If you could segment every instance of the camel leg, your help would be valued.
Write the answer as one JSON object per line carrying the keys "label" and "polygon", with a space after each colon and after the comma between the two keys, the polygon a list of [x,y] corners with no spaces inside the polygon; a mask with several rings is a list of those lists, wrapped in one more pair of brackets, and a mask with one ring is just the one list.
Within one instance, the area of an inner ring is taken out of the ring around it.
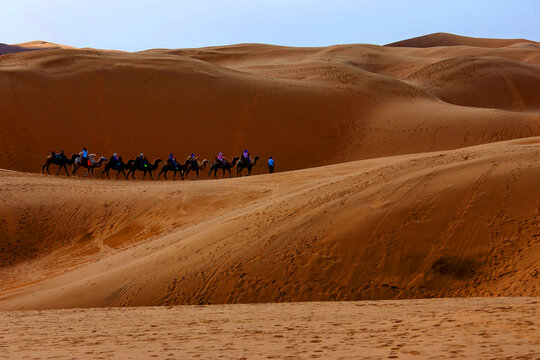
{"label": "camel leg", "polygon": [[151,180],[154,180],[152,174],[151,170],[150,172],[149,170],[149,174],[151,178]]}
{"label": "camel leg", "polygon": [[56,175],[59,175],[60,169],[61,171],[61,166],[59,165]]}
{"label": "camel leg", "polygon": [[65,164],[64,163],[63,167],[65,171],[67,176],[69,177],[69,173]]}
{"label": "camel leg", "polygon": [[232,176],[231,169],[229,168],[227,169],[229,173],[229,178],[233,177]]}

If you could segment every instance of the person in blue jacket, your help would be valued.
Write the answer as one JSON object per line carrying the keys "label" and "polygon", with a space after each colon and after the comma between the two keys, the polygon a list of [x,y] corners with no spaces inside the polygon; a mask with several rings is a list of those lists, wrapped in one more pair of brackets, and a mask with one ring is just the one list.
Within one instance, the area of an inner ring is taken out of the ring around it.
{"label": "person in blue jacket", "polygon": [[269,173],[273,173],[274,169],[274,161],[272,157],[273,156],[270,156],[268,161]]}

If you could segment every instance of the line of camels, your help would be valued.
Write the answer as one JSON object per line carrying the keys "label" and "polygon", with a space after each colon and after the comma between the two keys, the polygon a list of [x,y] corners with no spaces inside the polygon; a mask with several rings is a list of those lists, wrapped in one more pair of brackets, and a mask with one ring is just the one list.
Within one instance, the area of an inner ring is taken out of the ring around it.
{"label": "line of camels", "polygon": [[[143,181],[147,173],[153,181],[152,171],[156,171],[162,159],[155,159],[153,163],[145,159],[131,159],[124,163],[121,157],[116,158],[112,157],[108,158],[102,157],[95,161],[96,154],[88,154],[88,161],[82,162],[82,153],[74,154],[69,158],[64,153],[58,154],[51,153],[46,159],[41,172],[43,175],[45,170],[50,175],[49,167],[51,164],[58,165],[57,176],[63,168],[69,177],[67,166],[73,166],[72,175],[77,176],[77,172],[79,168],[84,168],[88,171],[83,176],[85,177],[90,174],[94,177],[94,169],[103,167],[100,179],[105,175],[110,179],[109,172],[111,170],[117,171],[116,180],[122,172],[127,181],[130,176],[133,180],[136,171],[143,172]],[[163,164],[157,178],[159,180],[161,174],[167,180],[167,172],[172,171],[174,181],[178,172],[183,181],[191,171],[195,172],[197,179],[200,171],[204,171],[210,162],[206,159],[200,161],[198,157],[192,158],[188,157],[184,163],[177,162],[173,163],[168,161]],[[247,159],[234,156],[231,162],[225,157],[222,162],[216,158],[210,166],[208,177],[212,175],[217,179],[217,173],[221,168],[224,179],[226,170],[232,177],[231,169],[236,165],[236,174],[238,177],[242,176],[242,170],[247,169],[249,175],[260,157],[257,156]]]}

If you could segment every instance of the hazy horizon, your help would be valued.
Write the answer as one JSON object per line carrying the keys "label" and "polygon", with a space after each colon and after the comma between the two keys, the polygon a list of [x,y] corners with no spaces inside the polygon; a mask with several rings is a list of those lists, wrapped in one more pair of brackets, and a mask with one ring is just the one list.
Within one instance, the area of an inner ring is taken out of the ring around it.
{"label": "hazy horizon", "polygon": [[136,51],[154,48],[184,48],[243,43],[264,43],[291,46],[322,46],[351,43],[365,43],[381,45],[409,38],[440,32],[445,32],[465,36],[495,38],[523,38],[538,41],[540,37],[540,28],[537,24],[537,16],[540,12],[540,2],[525,0],[509,3],[501,0],[493,1],[457,1],[445,3],[416,0],[405,2],[366,0],[362,1],[338,0],[330,2],[321,0],[288,2],[283,0],[260,2],[241,0],[226,2],[211,0],[194,4],[186,1],[158,0],[121,1],[110,2],[99,0],[88,2],[61,0],[42,1],[36,0],[8,1],[4,2],[0,19],[0,43],[13,44],[39,40],[73,46]]}

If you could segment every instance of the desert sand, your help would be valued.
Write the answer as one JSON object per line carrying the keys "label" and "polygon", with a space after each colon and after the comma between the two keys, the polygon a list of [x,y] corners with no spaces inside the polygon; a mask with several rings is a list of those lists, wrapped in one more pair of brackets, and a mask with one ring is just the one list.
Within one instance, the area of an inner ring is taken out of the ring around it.
{"label": "desert sand", "polygon": [[[0,350],[12,358],[62,356],[80,358],[156,356],[162,358],[216,357],[220,354],[233,358],[285,357],[368,358],[409,357],[530,358],[539,357],[537,313],[540,282],[540,44],[526,40],[473,39],[446,34],[435,34],[386,46],[344,45],[321,48],[294,48],[257,44],[179,50],[157,49],[134,53],[93,49],[78,49],[42,42],[23,43],[0,57],[0,200]],[[77,152],[85,145],[100,156],[118,152],[127,160],[143,150],[151,160],[174,151],[180,160],[190,152],[211,160],[220,150],[230,157],[246,148],[263,159],[253,173],[266,173],[265,160],[274,155],[279,173],[209,181],[205,171],[197,181],[117,181],[38,174],[51,149]],[[106,333],[95,341],[87,334]]]}
{"label": "desert sand", "polygon": [[157,49],[133,53],[104,50],[64,48],[55,44],[36,42],[16,45],[29,50],[0,56],[0,168],[37,173],[50,150],[78,153],[84,145],[97,155],[109,157],[116,151],[126,160],[144,152],[150,159],[166,157],[172,151],[181,159],[192,153],[211,159],[221,152],[230,157],[248,148],[253,155],[276,157],[279,170],[291,170],[383,156],[453,149],[485,143],[540,135],[540,44],[532,41],[498,41],[509,46],[491,47],[493,39],[473,39],[447,34],[440,39],[442,46],[434,46],[434,36],[412,41],[415,47],[379,46],[364,44],[331,46],[324,48],[296,48],[259,44],[246,44],[196,49]]}
{"label": "desert sand", "polygon": [[0,312],[0,352],[7,358],[29,359],[42,358],[46,347],[47,357],[67,359],[195,359],[199,358],[242,359],[409,359],[534,359],[540,357],[538,325],[539,309],[537,298],[470,298],[466,299],[445,299],[386,301],[293,303],[160,307],[114,308]]}

